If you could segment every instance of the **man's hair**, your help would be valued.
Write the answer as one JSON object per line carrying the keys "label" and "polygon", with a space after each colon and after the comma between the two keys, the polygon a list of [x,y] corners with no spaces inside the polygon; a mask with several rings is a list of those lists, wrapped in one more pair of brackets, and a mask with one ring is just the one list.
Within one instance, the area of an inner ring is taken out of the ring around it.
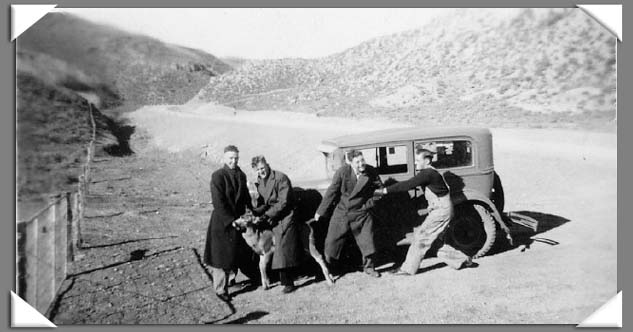
{"label": "man's hair", "polygon": [[253,156],[251,163],[251,167],[254,168],[260,163],[262,163],[266,165],[268,164],[265,157],[263,155],[259,155],[254,157]]}
{"label": "man's hair", "polygon": [[417,146],[415,150],[416,155],[422,155],[422,157],[427,159],[432,162],[433,160],[433,152],[421,146]]}
{"label": "man's hair", "polygon": [[355,158],[359,156],[363,156],[362,152],[359,150],[351,150],[350,152],[349,150],[348,157],[349,161],[351,161]]}
{"label": "man's hair", "polygon": [[239,152],[238,148],[234,145],[229,145],[224,148],[224,153],[229,152],[234,152],[239,153]]}

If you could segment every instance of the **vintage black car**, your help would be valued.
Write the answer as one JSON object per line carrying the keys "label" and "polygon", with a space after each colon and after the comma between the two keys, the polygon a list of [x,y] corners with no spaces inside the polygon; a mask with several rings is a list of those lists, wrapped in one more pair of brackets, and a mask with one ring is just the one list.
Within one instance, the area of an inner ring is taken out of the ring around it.
{"label": "vintage black car", "polygon": [[[447,231],[444,239],[458,249],[475,258],[485,255],[492,247],[497,237],[497,230],[505,232],[506,238],[511,241],[508,226],[502,217],[504,205],[504,194],[500,179],[494,168],[491,131],[484,128],[413,128],[391,129],[344,136],[325,140],[317,147],[324,154],[326,180],[303,184],[324,193],[334,172],[348,161],[347,154],[352,149],[362,151],[367,163],[377,168],[384,183],[408,179],[415,175],[414,155],[415,147],[419,145],[431,148],[437,152],[432,165],[443,174],[450,188],[456,214]],[[424,207],[423,191],[418,188],[409,192],[409,197],[395,197],[384,202],[376,209],[387,229],[404,228],[410,231],[412,227],[422,222],[423,218],[414,212]],[[396,242],[400,245],[410,244],[410,234]]]}

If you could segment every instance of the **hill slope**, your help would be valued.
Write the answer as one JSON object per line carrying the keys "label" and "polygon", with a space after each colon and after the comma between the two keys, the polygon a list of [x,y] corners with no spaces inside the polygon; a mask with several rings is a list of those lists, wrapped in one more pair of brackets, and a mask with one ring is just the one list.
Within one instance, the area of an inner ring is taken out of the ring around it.
{"label": "hill slope", "polygon": [[86,153],[85,149],[90,140],[92,130],[88,110],[88,105],[84,99],[70,91],[53,86],[28,73],[21,73],[17,79],[17,85],[19,89],[17,96],[17,129],[16,133],[17,147],[17,184],[19,198],[38,196],[40,194],[52,193],[62,190],[72,190],[81,171],[81,164],[85,161]]}
{"label": "hill slope", "polygon": [[211,55],[200,51],[167,44],[145,36],[135,35],[89,22],[68,14],[52,13],[44,17],[18,38],[16,63],[17,71],[16,89],[17,99],[17,192],[20,203],[35,200],[60,191],[74,190],[92,133],[88,104],[94,104],[93,111],[97,127],[97,146],[109,154],[122,155],[132,153],[126,142],[134,128],[124,126],[113,119],[114,112],[100,112],[99,109],[128,109],[143,104],[182,103],[193,97],[210,78],[232,68]]}
{"label": "hill slope", "polygon": [[[103,84],[109,86],[113,92],[121,97],[123,102],[139,105],[169,103],[182,103],[189,99],[203,86],[207,83],[209,78],[227,72],[231,67],[213,56],[202,51],[168,44],[147,36],[132,34],[108,26],[96,24],[66,13],[49,13],[20,36],[18,40],[18,51],[42,54],[55,60],[67,63]],[[40,66],[53,67],[48,63],[40,63]]]}
{"label": "hill slope", "polygon": [[403,120],[436,124],[533,125],[575,126],[580,125],[601,126],[614,124],[616,89],[615,38],[605,29],[579,9],[519,9],[500,11],[480,9],[461,9],[446,17],[438,18],[423,28],[373,39],[340,53],[314,60],[292,59],[256,61],[247,62],[235,71],[213,78],[194,100],[211,101],[247,109],[281,109],[337,115],[365,116],[379,113]]}

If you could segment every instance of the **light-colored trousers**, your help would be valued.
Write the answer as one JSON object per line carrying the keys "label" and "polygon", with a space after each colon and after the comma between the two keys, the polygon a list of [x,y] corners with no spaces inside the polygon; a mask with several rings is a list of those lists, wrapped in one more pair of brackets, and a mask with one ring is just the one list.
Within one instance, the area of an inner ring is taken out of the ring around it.
{"label": "light-colored trousers", "polygon": [[213,286],[216,294],[228,294],[228,284],[229,274],[233,271],[229,270],[225,270],[221,268],[218,268],[210,266],[211,273],[213,281]]}
{"label": "light-colored trousers", "polygon": [[[425,220],[420,226],[414,228],[413,233],[413,240],[407,252],[405,260],[400,269],[410,274],[416,274],[425,255],[432,244],[446,229],[453,215],[453,208],[448,197],[445,199],[440,199],[437,205],[430,211]],[[446,264],[458,270],[468,258],[468,256],[445,243],[438,251],[438,257],[443,260]]]}

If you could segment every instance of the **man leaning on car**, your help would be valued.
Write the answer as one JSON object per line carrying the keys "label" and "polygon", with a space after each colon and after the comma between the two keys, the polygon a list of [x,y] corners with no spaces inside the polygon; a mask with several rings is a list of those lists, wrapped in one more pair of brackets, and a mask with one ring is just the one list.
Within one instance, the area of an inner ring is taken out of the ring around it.
{"label": "man leaning on car", "polygon": [[327,190],[314,217],[316,221],[322,216],[332,214],[325,241],[325,252],[326,260],[335,267],[345,243],[346,235],[351,232],[363,256],[364,272],[373,277],[380,277],[380,273],[375,270],[374,254],[375,255],[373,221],[371,211],[375,203],[374,190],[384,187],[376,169],[365,162],[362,152],[353,149],[348,155],[351,163],[343,166],[336,171],[331,184]]}

